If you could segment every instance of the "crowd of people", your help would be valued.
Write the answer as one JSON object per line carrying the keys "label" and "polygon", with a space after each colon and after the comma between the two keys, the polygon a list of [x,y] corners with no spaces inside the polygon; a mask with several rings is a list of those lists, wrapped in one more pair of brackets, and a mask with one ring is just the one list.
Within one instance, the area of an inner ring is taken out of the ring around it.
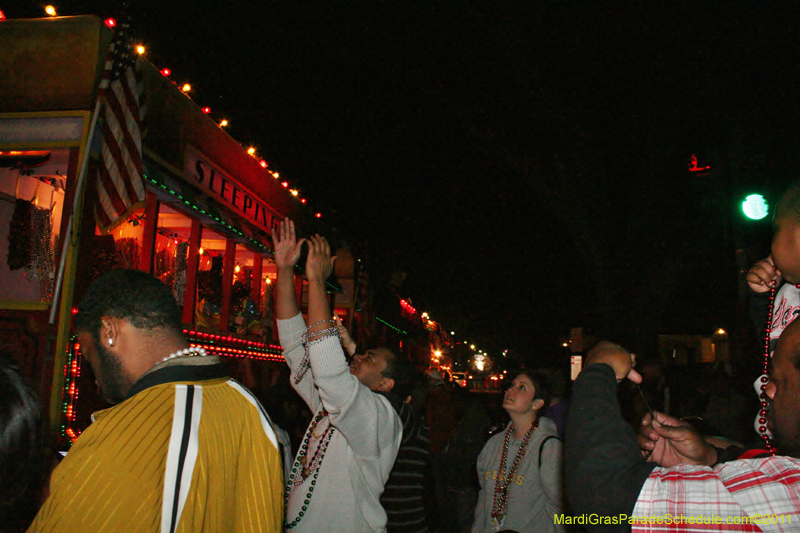
{"label": "crowd of people", "polygon": [[[291,220],[283,221],[272,235],[277,269],[275,312],[290,385],[306,405],[312,419],[291,453],[292,442],[251,391],[229,376],[225,361],[185,341],[176,302],[168,288],[150,275],[136,270],[114,270],[95,280],[80,303],[74,325],[85,356],[110,407],[98,413],[45,482],[53,458],[43,451],[40,404],[7,355],[0,358],[0,531],[224,531],[395,532],[726,531],[797,531],[800,526],[800,321],[792,321],[800,311],[800,183],[790,188],[780,201],[771,256],[753,266],[746,278],[753,292],[774,300],[764,369],[770,374],[755,381],[761,407],[755,422],[757,431],[770,436],[764,449],[748,449],[739,442],[710,438],[686,421],[667,414],[670,396],[658,369],[641,364],[650,392],[640,394],[647,413],[634,426],[625,418],[617,387],[622,381],[642,382],[633,353],[605,340],[589,351],[569,398],[552,377],[525,368],[515,375],[500,404],[508,417],[490,437],[491,416],[479,401],[445,384],[438,373],[418,376],[401,351],[386,346],[360,350],[330,308],[325,283],[335,264],[328,241],[319,235],[299,239]],[[308,251],[304,271],[308,284],[308,314],[301,314],[295,291],[295,270],[305,247]]]}

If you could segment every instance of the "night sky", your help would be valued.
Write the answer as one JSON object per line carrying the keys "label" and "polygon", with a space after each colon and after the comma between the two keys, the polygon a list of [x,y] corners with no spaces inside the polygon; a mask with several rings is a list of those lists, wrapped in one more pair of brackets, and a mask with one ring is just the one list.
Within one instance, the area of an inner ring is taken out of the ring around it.
{"label": "night sky", "polygon": [[[491,351],[510,348],[535,359],[561,354],[558,339],[575,326],[652,351],[657,333],[705,333],[742,327],[736,271],[768,252],[770,225],[746,226],[735,212],[737,199],[746,190],[763,191],[774,199],[798,173],[798,83],[799,79],[798,14],[787,2],[414,2],[258,2],[239,0],[220,2],[133,0],[134,29],[148,48],[147,57],[160,68],[169,67],[176,81],[192,83],[194,101],[231,121],[229,132],[246,146],[252,145],[338,227],[376,273],[372,282],[383,286],[394,270],[408,273],[400,291],[447,328]],[[61,15],[86,13],[111,14],[111,2],[63,2],[55,4]],[[1,2],[7,17],[38,15],[40,7],[15,8],[15,3]],[[692,153],[713,171],[705,176],[691,175],[686,168]]]}

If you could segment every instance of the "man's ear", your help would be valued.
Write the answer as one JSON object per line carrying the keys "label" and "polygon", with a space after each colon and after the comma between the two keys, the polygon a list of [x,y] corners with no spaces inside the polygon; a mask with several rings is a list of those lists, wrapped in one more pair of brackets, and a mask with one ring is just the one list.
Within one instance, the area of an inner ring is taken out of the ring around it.
{"label": "man's ear", "polygon": [[119,329],[119,324],[117,319],[110,317],[101,317],[100,342],[106,344],[107,347],[113,348],[118,345],[120,332]]}
{"label": "man's ear", "polygon": [[391,391],[395,383],[393,378],[384,377],[378,384],[377,389],[382,392],[387,392]]}
{"label": "man's ear", "polygon": [[538,411],[544,407],[544,403],[545,403],[543,399],[539,398],[540,399],[535,399],[532,404],[532,406],[533,410]]}

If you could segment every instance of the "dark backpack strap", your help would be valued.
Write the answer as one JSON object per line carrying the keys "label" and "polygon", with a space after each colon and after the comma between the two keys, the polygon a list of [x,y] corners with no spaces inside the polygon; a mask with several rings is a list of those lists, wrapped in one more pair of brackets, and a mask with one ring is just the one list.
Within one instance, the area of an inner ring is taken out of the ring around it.
{"label": "dark backpack strap", "polygon": [[545,443],[552,439],[557,439],[560,443],[560,440],[556,435],[551,435],[542,440],[540,444],[538,459],[538,464],[539,468],[541,468],[542,458],[542,453]]}

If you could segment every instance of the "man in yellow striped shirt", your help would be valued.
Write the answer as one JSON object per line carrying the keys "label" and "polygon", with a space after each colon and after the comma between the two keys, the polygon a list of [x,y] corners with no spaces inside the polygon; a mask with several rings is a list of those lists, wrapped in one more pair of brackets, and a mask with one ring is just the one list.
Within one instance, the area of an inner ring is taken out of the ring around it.
{"label": "man in yellow striped shirt", "polygon": [[95,281],[80,304],[76,327],[84,356],[88,359],[103,394],[115,406],[94,414],[94,421],[82,434],[52,476],[49,496],[28,531],[42,532],[193,532],[200,531],[277,532],[281,530],[283,485],[281,461],[277,440],[267,414],[249,391],[227,376],[225,365],[217,356],[208,356],[201,348],[190,348],[182,332],[178,309],[168,288],[149,274],[133,270],[113,270]]}

